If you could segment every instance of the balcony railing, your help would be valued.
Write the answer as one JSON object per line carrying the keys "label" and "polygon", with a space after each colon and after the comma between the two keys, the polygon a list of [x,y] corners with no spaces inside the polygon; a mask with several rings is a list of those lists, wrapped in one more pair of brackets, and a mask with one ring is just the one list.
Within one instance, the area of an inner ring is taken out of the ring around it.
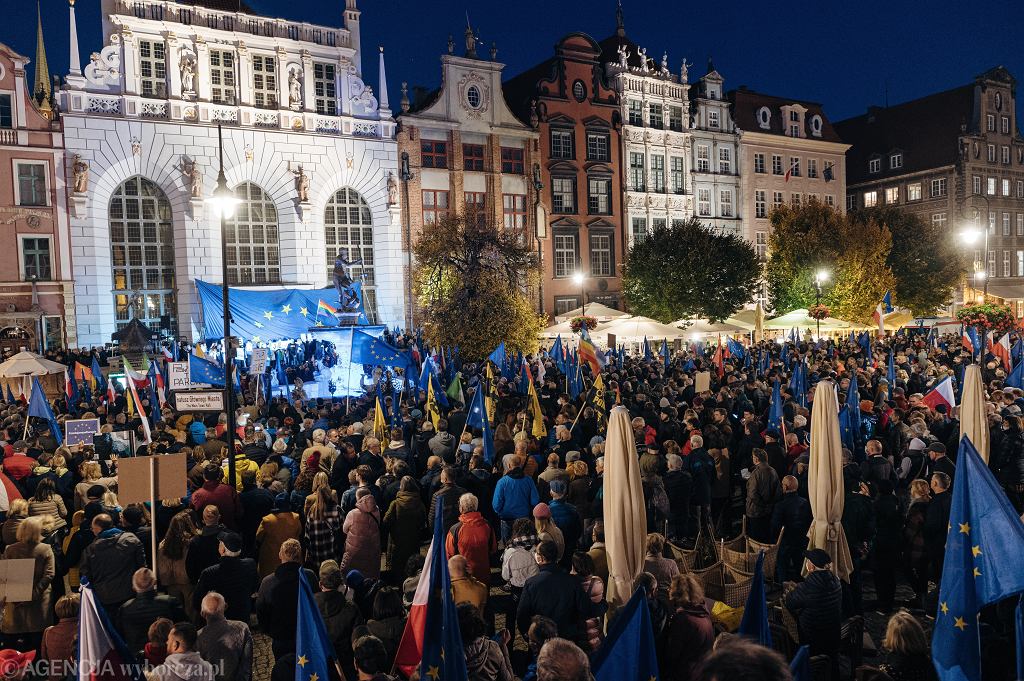
{"label": "balcony railing", "polygon": [[0,145],[13,145],[17,144],[17,131],[13,129],[0,128]]}

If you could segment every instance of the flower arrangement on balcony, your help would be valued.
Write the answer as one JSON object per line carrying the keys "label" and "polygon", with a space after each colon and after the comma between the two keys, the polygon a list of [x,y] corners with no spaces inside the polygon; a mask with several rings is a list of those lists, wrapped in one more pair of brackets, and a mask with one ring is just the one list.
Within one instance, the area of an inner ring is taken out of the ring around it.
{"label": "flower arrangement on balcony", "polygon": [[828,318],[830,315],[830,310],[825,304],[814,304],[808,310],[808,316],[811,318],[819,321]]}
{"label": "flower arrangement on balcony", "polygon": [[570,327],[574,333],[581,333],[584,327],[589,331],[595,329],[598,324],[598,320],[592,316],[577,316],[570,319]]}
{"label": "flower arrangement on balcony", "polygon": [[1009,306],[986,303],[962,307],[957,313],[957,319],[962,323],[986,331],[992,331],[1002,334],[1013,330],[1019,323]]}

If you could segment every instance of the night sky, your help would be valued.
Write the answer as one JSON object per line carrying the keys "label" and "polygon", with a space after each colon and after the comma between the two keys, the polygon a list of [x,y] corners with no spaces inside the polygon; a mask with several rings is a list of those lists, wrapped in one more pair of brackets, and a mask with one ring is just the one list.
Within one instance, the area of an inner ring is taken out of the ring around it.
{"label": "night sky", "polygon": [[[872,104],[896,103],[963,84],[990,67],[1002,64],[1019,78],[1024,77],[1024,54],[1017,40],[1024,26],[1024,17],[1012,0],[965,3],[954,0],[934,0],[924,3],[895,0],[756,2],[655,3],[624,0],[626,33],[658,61],[666,49],[674,73],[684,55],[693,64],[691,79],[704,73],[709,54],[725,78],[727,90],[742,85],[770,94],[821,102],[832,121],[859,114]],[[392,107],[397,110],[401,80],[434,89],[440,78],[438,57],[445,52],[448,34],[454,34],[459,53],[467,14],[487,47],[495,40],[509,76],[550,57],[555,42],[566,33],[583,30],[600,40],[614,32],[614,0],[483,0],[476,2],[445,0],[360,0],[365,80],[377,88],[376,44],[385,46]],[[247,0],[260,14],[340,26],[344,0]],[[34,56],[36,15],[33,0],[2,0],[4,9],[0,40],[29,57]],[[66,0],[42,0],[49,65],[53,74],[66,74],[68,37]],[[79,0],[76,5],[83,67],[90,53],[101,48],[99,0]]]}

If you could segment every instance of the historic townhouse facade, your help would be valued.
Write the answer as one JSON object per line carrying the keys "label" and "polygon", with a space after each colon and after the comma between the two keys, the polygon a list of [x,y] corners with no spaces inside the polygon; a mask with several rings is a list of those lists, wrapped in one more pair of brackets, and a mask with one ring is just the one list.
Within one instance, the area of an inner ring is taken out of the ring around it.
{"label": "historic townhouse facade", "polygon": [[[401,172],[406,249],[410,253],[425,224],[449,213],[462,214],[467,221],[502,225],[504,229],[519,233],[526,243],[539,245],[536,216],[540,196],[534,183],[534,172],[540,173],[538,132],[514,116],[505,100],[501,81],[504,65],[496,60],[497,50],[492,46],[487,59],[477,53],[477,39],[472,30],[466,28],[464,55],[455,55],[455,40],[449,39],[448,53],[441,57],[441,87],[421,101],[410,103],[404,87],[397,139]],[[405,287],[408,296],[409,326],[413,326],[411,267],[406,267]]]}
{"label": "historic townhouse facade", "polygon": [[690,90],[692,118],[692,146],[693,192],[695,196],[695,213],[702,222],[713,226],[723,232],[744,236],[742,228],[743,210],[740,179],[739,146],[739,134],[733,119],[730,103],[724,96],[724,79],[709,60],[706,73]]}
{"label": "historic townhouse facade", "polygon": [[398,323],[404,318],[403,267],[395,128],[388,102],[382,52],[378,93],[361,79],[360,13],[355,0],[347,0],[342,27],[321,26],[255,15],[242,3],[237,11],[221,11],[212,0],[188,5],[151,0],[102,0],[104,45],[80,68],[73,4],[71,10],[71,67],[59,99],[67,142],[66,181],[74,186],[69,198],[79,344],[102,344],[133,315],[182,336],[196,337],[199,325],[195,279],[221,282],[220,219],[203,204],[214,188],[218,170],[218,128],[223,127],[224,164],[228,183],[242,203],[227,223],[229,283],[240,286],[318,287],[327,285],[336,255],[362,260],[353,273],[363,279],[368,316],[383,323]]}
{"label": "historic townhouse facade", "polygon": [[1018,316],[1024,316],[1024,143],[1016,121],[1015,79],[1004,67],[994,67],[963,86],[889,107],[870,107],[865,114],[835,124],[837,132],[852,146],[847,154],[848,190],[845,203],[848,209],[895,204],[946,230],[948,238],[962,241],[964,229],[973,228],[987,234],[972,245],[963,243],[975,265],[955,303],[981,299],[987,281],[988,294],[1012,305]]}
{"label": "historic townhouse facade", "polygon": [[[74,345],[77,339],[74,292],[71,282],[71,250],[65,188],[63,137],[60,121],[54,121],[45,88],[39,106],[30,93],[26,70],[29,60],[0,42],[0,183],[0,225],[4,226],[2,246],[0,252],[0,302],[0,351],[15,351],[22,347],[36,351]],[[44,60],[36,63],[36,82],[50,86]]]}

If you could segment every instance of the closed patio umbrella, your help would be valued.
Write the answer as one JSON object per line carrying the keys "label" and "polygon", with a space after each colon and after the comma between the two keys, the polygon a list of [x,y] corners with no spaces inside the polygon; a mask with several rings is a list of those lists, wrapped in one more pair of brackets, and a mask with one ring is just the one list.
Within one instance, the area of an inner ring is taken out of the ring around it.
{"label": "closed patio umbrella", "polygon": [[632,595],[634,579],[643,571],[646,539],[646,516],[637,453],[628,409],[620,405],[613,408],[610,415],[605,449],[603,499],[606,549],[609,575],[606,596],[611,611],[623,606]]}
{"label": "closed patio umbrella", "polygon": [[808,490],[813,519],[808,535],[808,549],[822,548],[831,556],[833,573],[847,583],[852,570],[852,560],[842,524],[845,496],[842,459],[842,445],[839,428],[836,386],[833,382],[825,380],[818,383],[815,390],[811,416],[810,453],[808,472]]}
{"label": "closed patio umbrella", "polygon": [[973,364],[966,367],[960,407],[960,439],[966,436],[970,438],[982,459],[988,464],[990,452],[990,432],[987,417],[986,403],[980,366]]}

